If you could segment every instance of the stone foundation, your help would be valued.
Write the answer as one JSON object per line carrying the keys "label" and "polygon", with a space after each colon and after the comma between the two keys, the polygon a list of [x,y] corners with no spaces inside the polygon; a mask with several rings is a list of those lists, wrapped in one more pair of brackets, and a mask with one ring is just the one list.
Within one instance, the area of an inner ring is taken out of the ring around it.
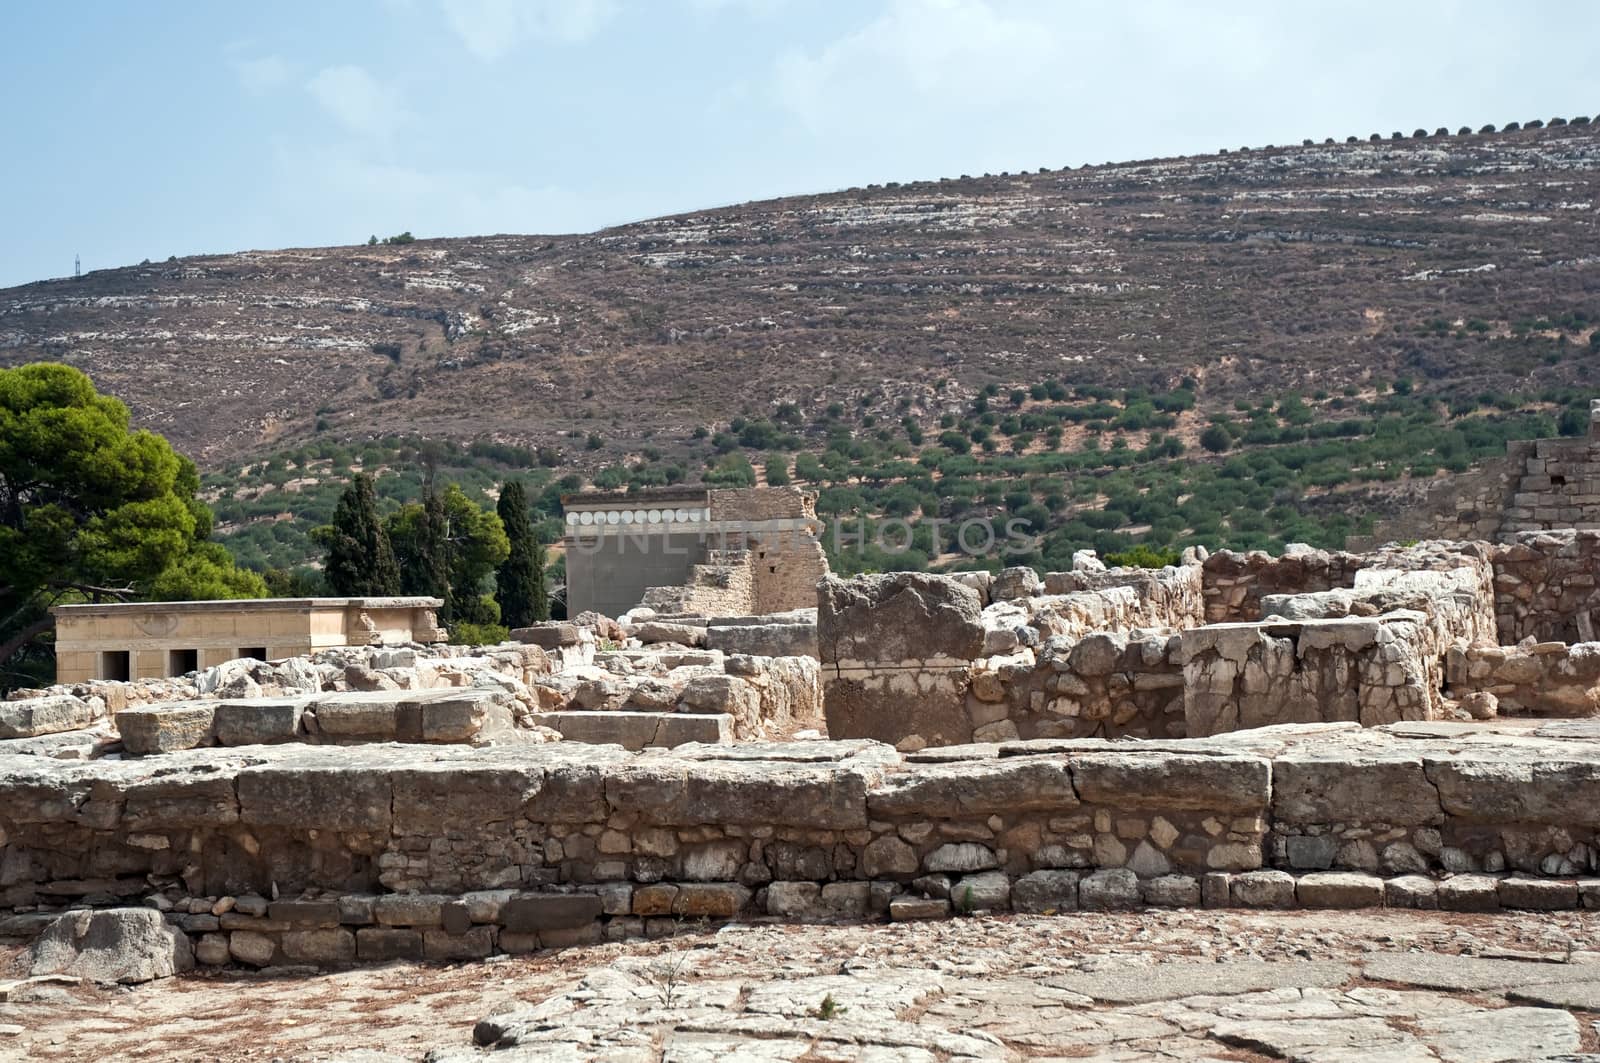
{"label": "stone foundation", "polygon": [[674,931],[685,919],[923,917],[979,910],[1042,911],[1151,906],[1541,908],[1600,904],[1592,875],[1600,864],[1600,740],[1586,723],[1472,729],[1460,725],[1300,726],[1134,746],[1095,740],[1020,742],[899,754],[877,743],[825,742],[699,747],[639,754],[559,743],[518,750],[279,746],[181,752],[158,758],[68,765],[21,757],[0,758],[0,902],[13,911],[9,932],[24,932],[64,905],[154,904],[193,937],[202,962],[343,964],[396,958],[457,959]]}

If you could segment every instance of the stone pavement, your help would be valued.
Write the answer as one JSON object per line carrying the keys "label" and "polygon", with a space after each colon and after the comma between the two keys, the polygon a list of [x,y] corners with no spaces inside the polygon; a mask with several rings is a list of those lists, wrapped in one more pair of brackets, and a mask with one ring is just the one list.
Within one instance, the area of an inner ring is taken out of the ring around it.
{"label": "stone pavement", "polygon": [[305,971],[272,978],[219,972],[187,975],[127,990],[52,981],[0,984],[0,1060],[280,1060],[290,1063],[510,1063],[571,1060],[666,1063],[734,1060],[875,1063],[1034,1059],[1396,1061],[1582,1060],[1600,1063],[1600,916],[1584,912],[1498,914],[1380,911],[1211,912],[1181,911],[960,918],[934,923],[823,925],[737,924],[713,931],[688,921],[668,940],[609,944],[450,966],[402,964],[327,974]]}

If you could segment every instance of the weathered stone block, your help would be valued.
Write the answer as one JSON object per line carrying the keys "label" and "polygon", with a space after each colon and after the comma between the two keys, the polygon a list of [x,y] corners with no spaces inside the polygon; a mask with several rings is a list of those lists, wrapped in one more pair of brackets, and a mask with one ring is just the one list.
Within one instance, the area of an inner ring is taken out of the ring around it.
{"label": "weathered stone block", "polygon": [[125,752],[136,755],[167,753],[207,745],[213,740],[215,702],[181,702],[124,709],[115,715],[115,722],[122,739]]}
{"label": "weathered stone block", "polygon": [[[602,914],[601,898],[593,894],[521,894],[502,904],[501,919],[506,929],[515,932],[544,931],[582,926],[599,918]],[[639,893],[644,891],[635,891],[636,904]]]}
{"label": "weathered stone block", "polygon": [[277,949],[275,941],[268,935],[254,931],[236,930],[228,935],[230,955],[237,961],[259,967],[271,964]]}
{"label": "weathered stone block", "polygon": [[426,928],[440,926],[445,897],[435,895],[415,894],[391,894],[378,897],[373,906],[373,916],[379,925]]}
{"label": "weathered stone block", "polygon": [[1314,872],[1300,877],[1295,886],[1295,895],[1301,906],[1312,908],[1351,909],[1369,907],[1382,907],[1384,900],[1384,881],[1376,876],[1352,872]]}
{"label": "weathered stone block", "polygon": [[1500,906],[1504,908],[1554,911],[1575,909],[1579,906],[1579,891],[1577,882],[1569,879],[1546,879],[1514,875],[1499,881],[1497,887]]}
{"label": "weathered stone block", "polygon": [[496,926],[481,925],[473,927],[459,934],[444,930],[426,930],[423,934],[423,958],[431,962],[445,962],[481,959],[492,954],[495,949]]}
{"label": "weathered stone block", "polygon": [[998,866],[994,852],[988,847],[975,842],[945,843],[929,854],[923,861],[924,868],[931,872],[967,872],[989,869]]}
{"label": "weathered stone block", "polygon": [[746,907],[752,895],[749,889],[733,883],[685,883],[680,885],[673,906],[673,914],[689,918],[705,918],[728,919],[735,917]]}
{"label": "weathered stone block", "polygon": [[0,739],[21,739],[73,730],[89,726],[99,717],[99,711],[87,701],[68,695],[60,695],[11,701],[0,701]]}
{"label": "weathered stone block", "polygon": [[1148,905],[1158,907],[1178,907],[1195,908],[1200,907],[1202,900],[1201,879],[1184,875],[1164,875],[1141,882],[1143,901]]}
{"label": "weathered stone block", "polygon": [[1284,871],[1249,871],[1233,875],[1231,882],[1231,900],[1235,906],[1251,908],[1292,908],[1295,903],[1295,878]]}
{"label": "weathered stone block", "polygon": [[906,770],[888,775],[867,794],[868,813],[874,819],[945,819],[1031,812],[1050,812],[1075,808],[1080,804],[1066,760],[1060,757],[1012,757],[963,762],[908,765]]}
{"label": "weathered stone block", "polygon": [[301,720],[310,699],[302,698],[254,698],[216,702],[214,725],[217,741],[225,747],[289,742],[303,739]]}
{"label": "weathered stone block", "polygon": [[355,933],[345,929],[320,929],[288,932],[282,936],[282,948],[285,957],[291,961],[325,964],[354,962],[357,954]]}
{"label": "weathered stone block", "polygon": [[1083,802],[1118,809],[1189,809],[1231,813],[1259,813],[1266,809],[1271,788],[1271,762],[1262,757],[1225,755],[1207,756],[1153,750],[1136,753],[1076,753],[1068,756],[1076,793]]}
{"label": "weathered stone block", "polygon": [[378,928],[360,928],[355,932],[358,958],[364,962],[376,962],[405,959],[422,959],[423,933],[417,930]]}
{"label": "weathered stone block", "polygon": [[1437,882],[1431,878],[1421,875],[1404,875],[1386,880],[1384,884],[1384,904],[1392,908],[1434,909],[1438,907]]}
{"label": "weathered stone block", "polygon": [[902,878],[915,875],[920,865],[916,852],[911,846],[897,837],[890,835],[875,839],[862,851],[861,862],[862,871],[868,878]]}
{"label": "weathered stone block", "polygon": [[983,910],[1007,910],[1011,904],[1012,887],[1009,877],[1002,871],[992,871],[964,876],[952,885],[950,894],[952,902],[957,911],[964,913]]}
{"label": "weathered stone block", "polygon": [[1440,882],[1436,892],[1438,909],[1450,911],[1489,911],[1498,910],[1500,906],[1497,878],[1484,875],[1460,874]]}
{"label": "weathered stone block", "polygon": [[652,748],[669,748],[693,742],[726,745],[733,741],[733,717],[725,713],[714,714],[620,711],[588,711],[568,710],[539,716],[539,722],[560,732],[566,740],[596,744],[617,744],[630,751]]}
{"label": "weathered stone block", "polygon": [[892,922],[909,921],[942,918],[948,916],[950,911],[950,902],[944,899],[901,896],[891,900],[889,906],[889,916]]}
{"label": "weathered stone block", "polygon": [[817,882],[801,881],[780,881],[770,883],[766,888],[766,907],[768,915],[795,918],[816,918],[821,912],[821,887]]}
{"label": "weathered stone block", "polygon": [[983,654],[982,602],[977,592],[953,578],[916,573],[891,573],[842,579],[828,576],[818,587],[818,639],[824,665],[848,661],[891,662],[938,657],[969,661]]}
{"label": "weathered stone block", "polygon": [[1141,897],[1138,877],[1132,871],[1125,869],[1106,869],[1096,871],[1081,879],[1078,885],[1079,906],[1084,910],[1113,910],[1132,909],[1139,906]]}

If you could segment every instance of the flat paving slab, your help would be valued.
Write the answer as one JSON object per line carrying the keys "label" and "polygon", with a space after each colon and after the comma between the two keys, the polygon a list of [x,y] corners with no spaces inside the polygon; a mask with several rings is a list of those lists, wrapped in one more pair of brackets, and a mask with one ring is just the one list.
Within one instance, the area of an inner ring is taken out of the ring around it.
{"label": "flat paving slab", "polygon": [[1051,977],[1047,984],[1105,1003],[1138,1004],[1203,995],[1224,995],[1279,988],[1333,987],[1345,984],[1357,973],[1351,964],[1336,962],[1275,962],[1245,960],[1241,961],[1198,963],[1177,962],[1115,970],[1073,973]]}
{"label": "flat paving slab", "polygon": [[1398,983],[1428,988],[1461,991],[1503,990],[1513,987],[1567,983],[1600,983],[1600,963],[1549,963],[1430,953],[1383,953],[1362,961],[1362,973],[1367,980]]}
{"label": "flat paving slab", "polygon": [[1534,984],[1512,987],[1504,993],[1509,1000],[1553,1008],[1559,1008],[1590,1012],[1600,1012],[1600,982],[1578,982],[1574,983]]}

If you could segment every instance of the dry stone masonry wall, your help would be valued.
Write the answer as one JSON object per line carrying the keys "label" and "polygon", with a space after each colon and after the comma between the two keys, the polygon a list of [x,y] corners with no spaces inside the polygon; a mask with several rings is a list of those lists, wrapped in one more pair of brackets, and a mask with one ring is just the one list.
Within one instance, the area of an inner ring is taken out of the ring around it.
{"label": "dry stone masonry wall", "polygon": [[1592,730],[1556,722],[1533,728],[1422,724],[1373,729],[1349,725],[1305,725],[1135,746],[1094,739],[1005,743],[901,754],[872,742],[762,743],[637,753],[558,742],[526,749],[279,745],[67,765],[36,757],[0,757],[1,902],[12,910],[8,932],[43,927],[63,905],[152,905],[189,937],[201,963],[345,963],[402,958],[455,959],[672,932],[683,919],[923,917],[979,909],[1047,911],[1153,905],[1567,907],[1600,900],[1596,863],[1600,808],[1600,747]]}

